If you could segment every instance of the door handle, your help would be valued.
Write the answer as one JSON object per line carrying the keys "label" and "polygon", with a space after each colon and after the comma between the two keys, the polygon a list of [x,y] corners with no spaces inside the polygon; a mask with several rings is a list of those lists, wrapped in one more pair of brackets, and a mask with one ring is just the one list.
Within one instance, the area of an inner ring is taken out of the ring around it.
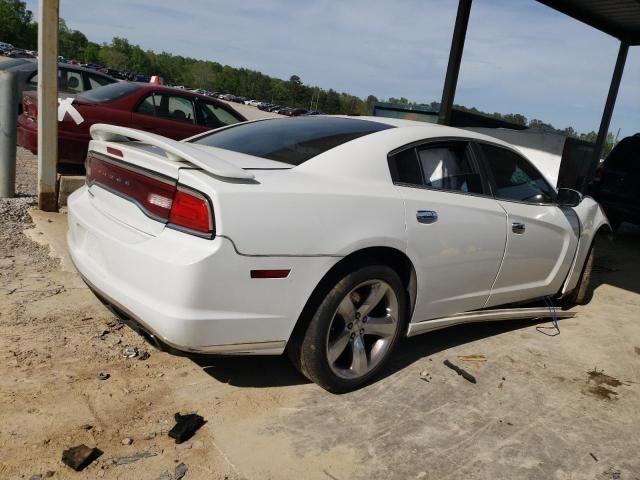
{"label": "door handle", "polygon": [[524,233],[526,229],[526,225],[524,223],[518,222],[513,222],[512,225],[512,231],[515,233],[520,234]]}
{"label": "door handle", "polygon": [[428,210],[419,210],[416,214],[417,222],[425,224],[430,224],[434,223],[438,220],[438,216],[437,212]]}

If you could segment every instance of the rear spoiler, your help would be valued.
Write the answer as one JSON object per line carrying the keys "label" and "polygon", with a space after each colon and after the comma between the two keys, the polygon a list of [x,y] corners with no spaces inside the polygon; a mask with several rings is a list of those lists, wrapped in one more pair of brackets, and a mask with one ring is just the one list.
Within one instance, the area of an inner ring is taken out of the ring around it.
{"label": "rear spoiler", "polygon": [[159,135],[135,129],[107,124],[95,124],[90,127],[91,137],[95,140],[110,142],[123,142],[138,141],[162,149],[169,160],[177,162],[187,162],[217,176],[226,178],[247,179],[255,179],[253,174],[226,161],[209,152],[204,151],[188,143],[179,142]]}

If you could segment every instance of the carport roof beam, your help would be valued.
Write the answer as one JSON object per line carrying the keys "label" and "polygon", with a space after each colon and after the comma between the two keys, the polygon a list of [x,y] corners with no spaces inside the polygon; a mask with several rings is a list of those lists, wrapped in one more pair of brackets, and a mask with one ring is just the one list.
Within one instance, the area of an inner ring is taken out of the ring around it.
{"label": "carport roof beam", "polygon": [[58,211],[56,190],[57,176],[57,83],[58,61],[58,36],[59,14],[59,0],[40,0],[39,7],[38,42],[38,144],[38,208],[45,211]]}
{"label": "carport roof beam", "polygon": [[445,79],[440,107],[439,114],[439,123],[445,125],[451,125],[451,120],[454,100],[464,47],[472,0],[459,0],[457,13],[452,40],[448,64]]}

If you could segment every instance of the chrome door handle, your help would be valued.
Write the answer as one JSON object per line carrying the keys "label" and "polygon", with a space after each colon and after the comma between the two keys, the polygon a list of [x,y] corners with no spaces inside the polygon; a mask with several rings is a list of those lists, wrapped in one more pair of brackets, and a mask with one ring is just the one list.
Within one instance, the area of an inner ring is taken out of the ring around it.
{"label": "chrome door handle", "polygon": [[425,224],[430,224],[434,223],[438,220],[438,216],[437,212],[428,210],[419,210],[416,214],[417,222]]}
{"label": "chrome door handle", "polygon": [[518,222],[513,222],[512,225],[512,231],[515,233],[520,234],[524,233],[526,229],[526,225],[524,223]]}

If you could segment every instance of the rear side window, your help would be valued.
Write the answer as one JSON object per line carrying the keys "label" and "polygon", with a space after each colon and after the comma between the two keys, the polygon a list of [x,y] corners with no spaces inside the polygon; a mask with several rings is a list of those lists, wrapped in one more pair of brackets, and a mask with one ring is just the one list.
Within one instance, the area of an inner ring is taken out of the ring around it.
{"label": "rear side window", "polygon": [[216,147],[286,163],[293,165],[298,165],[320,154],[347,142],[366,135],[393,127],[381,123],[353,118],[343,118],[314,116],[267,120],[240,124],[194,139],[193,143]]}
{"label": "rear side window", "polygon": [[425,146],[405,150],[391,157],[389,161],[392,178],[395,183],[406,184],[441,190],[466,193],[483,194],[484,192],[481,177],[472,159],[470,145],[466,142],[451,143]]}
{"label": "rear side window", "polygon": [[555,197],[554,191],[538,170],[527,160],[521,156],[507,149],[487,144],[479,143],[484,154],[495,183],[495,197],[499,199],[530,203],[552,203]]}

